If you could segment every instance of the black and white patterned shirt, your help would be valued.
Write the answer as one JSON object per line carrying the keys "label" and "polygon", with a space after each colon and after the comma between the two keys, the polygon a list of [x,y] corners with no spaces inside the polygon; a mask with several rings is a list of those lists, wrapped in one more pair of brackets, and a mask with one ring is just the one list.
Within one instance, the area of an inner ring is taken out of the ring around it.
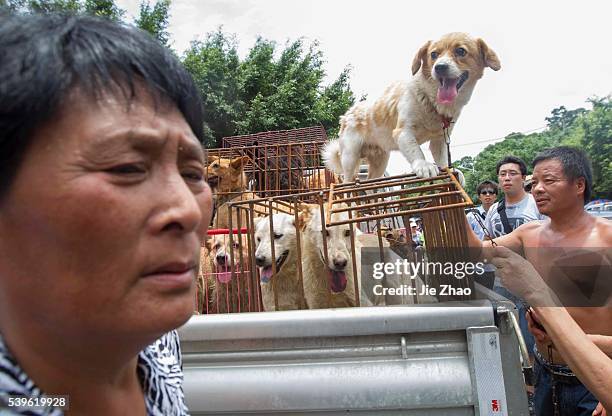
{"label": "black and white patterned shirt", "polygon": [[[189,415],[185,404],[182,386],[183,379],[181,354],[178,335],[176,331],[171,331],[144,349],[138,356],[137,372],[143,389],[148,416],[176,416]],[[11,415],[46,416],[63,416],[64,412],[57,408],[8,407],[8,396],[16,396],[28,398],[43,398],[44,394],[20,367],[16,361],[9,352],[0,334],[0,416]]]}

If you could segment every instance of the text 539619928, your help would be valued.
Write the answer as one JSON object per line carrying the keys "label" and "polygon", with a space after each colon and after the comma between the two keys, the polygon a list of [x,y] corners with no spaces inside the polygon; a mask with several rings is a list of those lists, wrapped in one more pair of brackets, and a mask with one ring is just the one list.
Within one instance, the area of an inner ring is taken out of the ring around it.
{"label": "text 539619928", "polygon": [[57,408],[65,410],[69,410],[69,396],[65,395],[48,395],[44,396],[38,397],[14,396],[9,396],[5,398],[6,402],[5,405],[10,409],[24,409],[39,410],[47,408]]}

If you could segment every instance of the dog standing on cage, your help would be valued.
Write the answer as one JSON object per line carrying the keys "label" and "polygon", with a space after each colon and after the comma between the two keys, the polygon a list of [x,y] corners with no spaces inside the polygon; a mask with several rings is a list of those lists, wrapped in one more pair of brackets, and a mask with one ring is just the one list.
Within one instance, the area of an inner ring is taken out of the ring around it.
{"label": "dog standing on cage", "polygon": [[[275,304],[273,287],[276,288],[278,300],[278,310],[287,310],[306,309],[306,304],[303,293],[303,287],[299,277],[298,267],[300,267],[300,260],[297,253],[297,233],[294,215],[279,213],[257,219],[254,233],[255,243],[255,262],[259,269],[263,309],[267,311],[275,311]],[[270,234],[270,217],[272,217],[273,235]],[[276,274],[273,274],[273,261],[275,264]],[[272,244],[274,248],[274,260],[272,254]]]}
{"label": "dog standing on cage", "polygon": [[[475,39],[464,33],[449,33],[436,42],[428,41],[418,51],[412,62],[413,79],[408,82],[397,82],[388,87],[381,97],[372,103],[360,102],[351,107],[340,120],[339,138],[327,143],[323,152],[324,162],[329,169],[344,176],[344,182],[352,182],[355,178],[362,158],[367,159],[369,179],[383,176],[392,150],[399,150],[409,163],[417,176],[425,178],[437,176],[440,168],[449,166],[445,132],[450,135],[463,107],[468,103],[477,82],[481,78],[486,66],[496,71],[501,68],[500,61],[494,51],[481,39]],[[419,145],[428,142],[435,164],[427,161]],[[458,171],[459,180],[463,182],[463,175]]]}

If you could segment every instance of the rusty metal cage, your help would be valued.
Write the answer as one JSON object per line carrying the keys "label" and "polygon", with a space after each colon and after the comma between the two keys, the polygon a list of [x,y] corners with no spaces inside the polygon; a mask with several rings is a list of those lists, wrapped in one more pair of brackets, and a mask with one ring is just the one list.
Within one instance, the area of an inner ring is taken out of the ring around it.
{"label": "rusty metal cage", "polygon": [[316,142],[325,143],[328,139],[327,134],[322,125],[288,130],[282,130],[262,132],[247,135],[243,135],[224,137],[221,144],[223,148],[246,147],[270,144],[284,144],[300,142]]}
{"label": "rusty metal cage", "polygon": [[[324,167],[321,157],[321,149],[324,142],[303,142],[280,144],[269,144],[228,148],[208,149],[209,165],[207,169],[207,177],[217,194],[225,201],[237,196],[242,192],[254,192],[260,197],[268,197],[306,192],[312,190],[326,189],[332,183],[338,182],[338,177]],[[225,178],[219,177],[213,169],[213,165],[218,165],[220,161],[235,161],[236,166],[240,166],[244,174],[229,186],[223,186],[222,182]]]}
{"label": "rusty metal cage", "polygon": [[[370,283],[361,268],[361,248],[375,250],[381,262],[389,261],[389,256],[417,261],[456,261],[465,260],[466,253],[459,249],[467,246],[466,224],[463,212],[472,202],[452,173],[445,171],[435,178],[423,179],[410,174],[341,184],[333,184],[327,189],[280,196],[233,201],[228,203],[230,211],[228,229],[235,232],[228,234],[230,264],[240,264],[242,268],[231,268],[232,281],[220,291],[216,291],[212,303],[219,302],[219,293],[224,294],[227,308],[211,307],[208,312],[228,312],[349,306],[361,306],[403,303],[426,303],[437,301],[471,299],[469,295],[433,297],[412,295],[390,301],[388,297],[372,297],[363,291]],[[269,284],[261,281],[262,268],[256,264],[255,252],[260,243],[255,236],[256,223],[267,217],[268,237],[276,236],[275,222],[283,219],[273,214],[283,214],[294,223],[296,236],[294,247],[298,258],[293,277],[298,283],[293,304],[289,307],[283,303],[283,294],[278,292],[277,247],[270,241],[271,277]],[[330,269],[322,268],[320,274],[334,274],[328,233],[341,226],[345,227],[345,239],[349,248],[350,275],[346,274],[345,279],[352,280],[352,290],[340,300],[339,292],[332,293],[333,282],[329,282],[326,298],[311,302],[307,281],[312,280],[309,269],[304,270],[303,259],[318,256],[313,250],[321,248],[319,260]],[[411,217],[422,218],[426,244],[424,249],[416,250],[411,245],[410,235],[405,226]],[[391,285],[438,285],[452,277],[440,272],[420,276],[420,281],[406,281],[400,275],[396,282],[385,282]],[[308,210],[310,217],[317,216],[320,226],[314,233],[304,226],[302,217]],[[473,290],[473,281],[468,278],[458,282],[458,287]],[[310,238],[317,233],[321,236],[315,244],[307,245]]]}

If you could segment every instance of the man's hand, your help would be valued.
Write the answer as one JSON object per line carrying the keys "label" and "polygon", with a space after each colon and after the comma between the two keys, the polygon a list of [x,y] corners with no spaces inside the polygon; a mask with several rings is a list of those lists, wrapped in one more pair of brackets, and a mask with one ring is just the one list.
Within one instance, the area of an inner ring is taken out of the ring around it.
{"label": "man's hand", "polygon": [[511,292],[517,296],[526,299],[529,304],[536,306],[556,306],[555,298],[550,291],[548,287],[534,267],[527,260],[505,247],[497,246],[485,249],[485,256],[489,262],[497,267],[497,273],[501,278],[504,286]]}
{"label": "man's hand", "polygon": [[536,340],[541,343],[552,344],[552,341],[546,332],[542,329],[541,325],[538,320],[537,313],[532,309],[525,313],[528,325],[529,331],[533,334]]}

